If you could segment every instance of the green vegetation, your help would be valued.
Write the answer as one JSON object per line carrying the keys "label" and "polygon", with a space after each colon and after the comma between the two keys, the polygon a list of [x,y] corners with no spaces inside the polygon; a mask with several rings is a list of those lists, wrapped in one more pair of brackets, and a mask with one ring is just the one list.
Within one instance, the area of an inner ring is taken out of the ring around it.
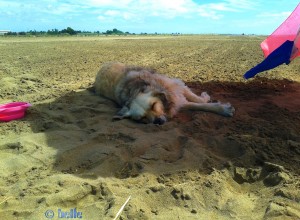
{"label": "green vegetation", "polygon": [[4,34],[7,36],[59,36],[61,35],[62,36],[67,35],[65,36],[76,35],[129,35],[132,33],[121,31],[115,28],[111,30],[107,30],[106,32],[95,31],[93,32],[89,31],[85,31],[75,30],[73,28],[69,27],[65,28],[67,29],[57,30],[59,29],[54,29],[46,31],[41,31],[31,30],[27,32],[21,31],[23,32],[11,32]]}
{"label": "green vegetation", "polygon": [[[66,27],[68,28],[60,30],[56,29],[52,29],[47,31],[40,31],[32,30],[25,32],[24,31],[18,32],[9,32],[4,34],[4,36],[72,36],[76,35],[81,36],[88,36],[109,35],[119,35],[117,36],[124,35],[161,35],[161,33],[156,33],[158,32],[152,33],[148,33],[142,32],[138,34],[127,32],[129,31],[124,32],[115,28],[111,29],[113,30],[108,30],[104,32],[97,31],[91,32],[93,31],[87,31],[75,30],[70,27]],[[172,35],[180,35],[180,33],[172,33]]]}

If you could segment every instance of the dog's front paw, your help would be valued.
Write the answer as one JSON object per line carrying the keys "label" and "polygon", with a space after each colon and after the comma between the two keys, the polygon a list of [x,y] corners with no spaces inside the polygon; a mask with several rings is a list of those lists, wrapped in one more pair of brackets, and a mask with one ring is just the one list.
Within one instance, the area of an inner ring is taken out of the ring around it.
{"label": "dog's front paw", "polygon": [[235,111],[235,108],[229,103],[225,103],[227,104],[222,104],[222,106],[223,110],[222,115],[228,117],[232,117]]}
{"label": "dog's front paw", "polygon": [[209,102],[211,99],[209,95],[208,96],[207,92],[202,92],[200,97],[202,98],[205,103]]}

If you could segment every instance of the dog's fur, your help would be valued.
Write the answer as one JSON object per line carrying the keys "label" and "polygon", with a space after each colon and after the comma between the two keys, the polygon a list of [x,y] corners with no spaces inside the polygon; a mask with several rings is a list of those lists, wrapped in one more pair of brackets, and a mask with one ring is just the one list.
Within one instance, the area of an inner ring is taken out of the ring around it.
{"label": "dog's fur", "polygon": [[168,118],[172,118],[179,110],[184,109],[197,110],[211,112],[225,116],[233,116],[234,109],[229,103],[225,104],[219,103],[207,103],[210,101],[210,97],[205,91],[199,97],[191,91],[181,80],[167,77],[159,74],[153,70],[147,68],[127,66],[118,62],[111,62],[103,65],[97,74],[94,85],[96,94],[101,95],[114,101],[123,108],[114,116],[114,119],[130,118],[134,120],[146,123],[162,124],[166,122]]}

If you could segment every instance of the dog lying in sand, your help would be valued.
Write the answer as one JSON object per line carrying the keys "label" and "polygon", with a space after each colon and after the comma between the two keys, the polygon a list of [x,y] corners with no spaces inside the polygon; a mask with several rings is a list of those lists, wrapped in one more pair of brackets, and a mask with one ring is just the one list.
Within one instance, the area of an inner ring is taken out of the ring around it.
{"label": "dog lying in sand", "polygon": [[196,110],[210,112],[225,116],[233,116],[234,110],[230,103],[224,104],[219,102],[215,103],[209,103],[210,97],[206,92],[202,92],[201,96],[194,94],[181,80],[172,78],[159,74],[153,70],[140,67],[130,66],[117,62],[111,62],[103,65],[97,74],[94,85],[96,94],[100,95],[112,100],[122,107],[120,111],[112,119],[119,119],[130,118],[136,121],[147,123],[152,123],[162,125],[170,118],[176,115],[176,113],[182,109]]}

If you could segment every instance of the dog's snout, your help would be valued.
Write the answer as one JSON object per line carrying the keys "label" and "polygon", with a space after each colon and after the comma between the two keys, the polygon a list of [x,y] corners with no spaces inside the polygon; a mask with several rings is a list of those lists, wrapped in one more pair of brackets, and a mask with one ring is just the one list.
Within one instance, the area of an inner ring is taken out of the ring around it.
{"label": "dog's snout", "polygon": [[161,125],[165,122],[160,118],[156,118],[153,123],[156,124]]}
{"label": "dog's snout", "polygon": [[156,119],[152,122],[155,124],[161,125],[165,123],[167,121],[163,118],[154,118]]}

